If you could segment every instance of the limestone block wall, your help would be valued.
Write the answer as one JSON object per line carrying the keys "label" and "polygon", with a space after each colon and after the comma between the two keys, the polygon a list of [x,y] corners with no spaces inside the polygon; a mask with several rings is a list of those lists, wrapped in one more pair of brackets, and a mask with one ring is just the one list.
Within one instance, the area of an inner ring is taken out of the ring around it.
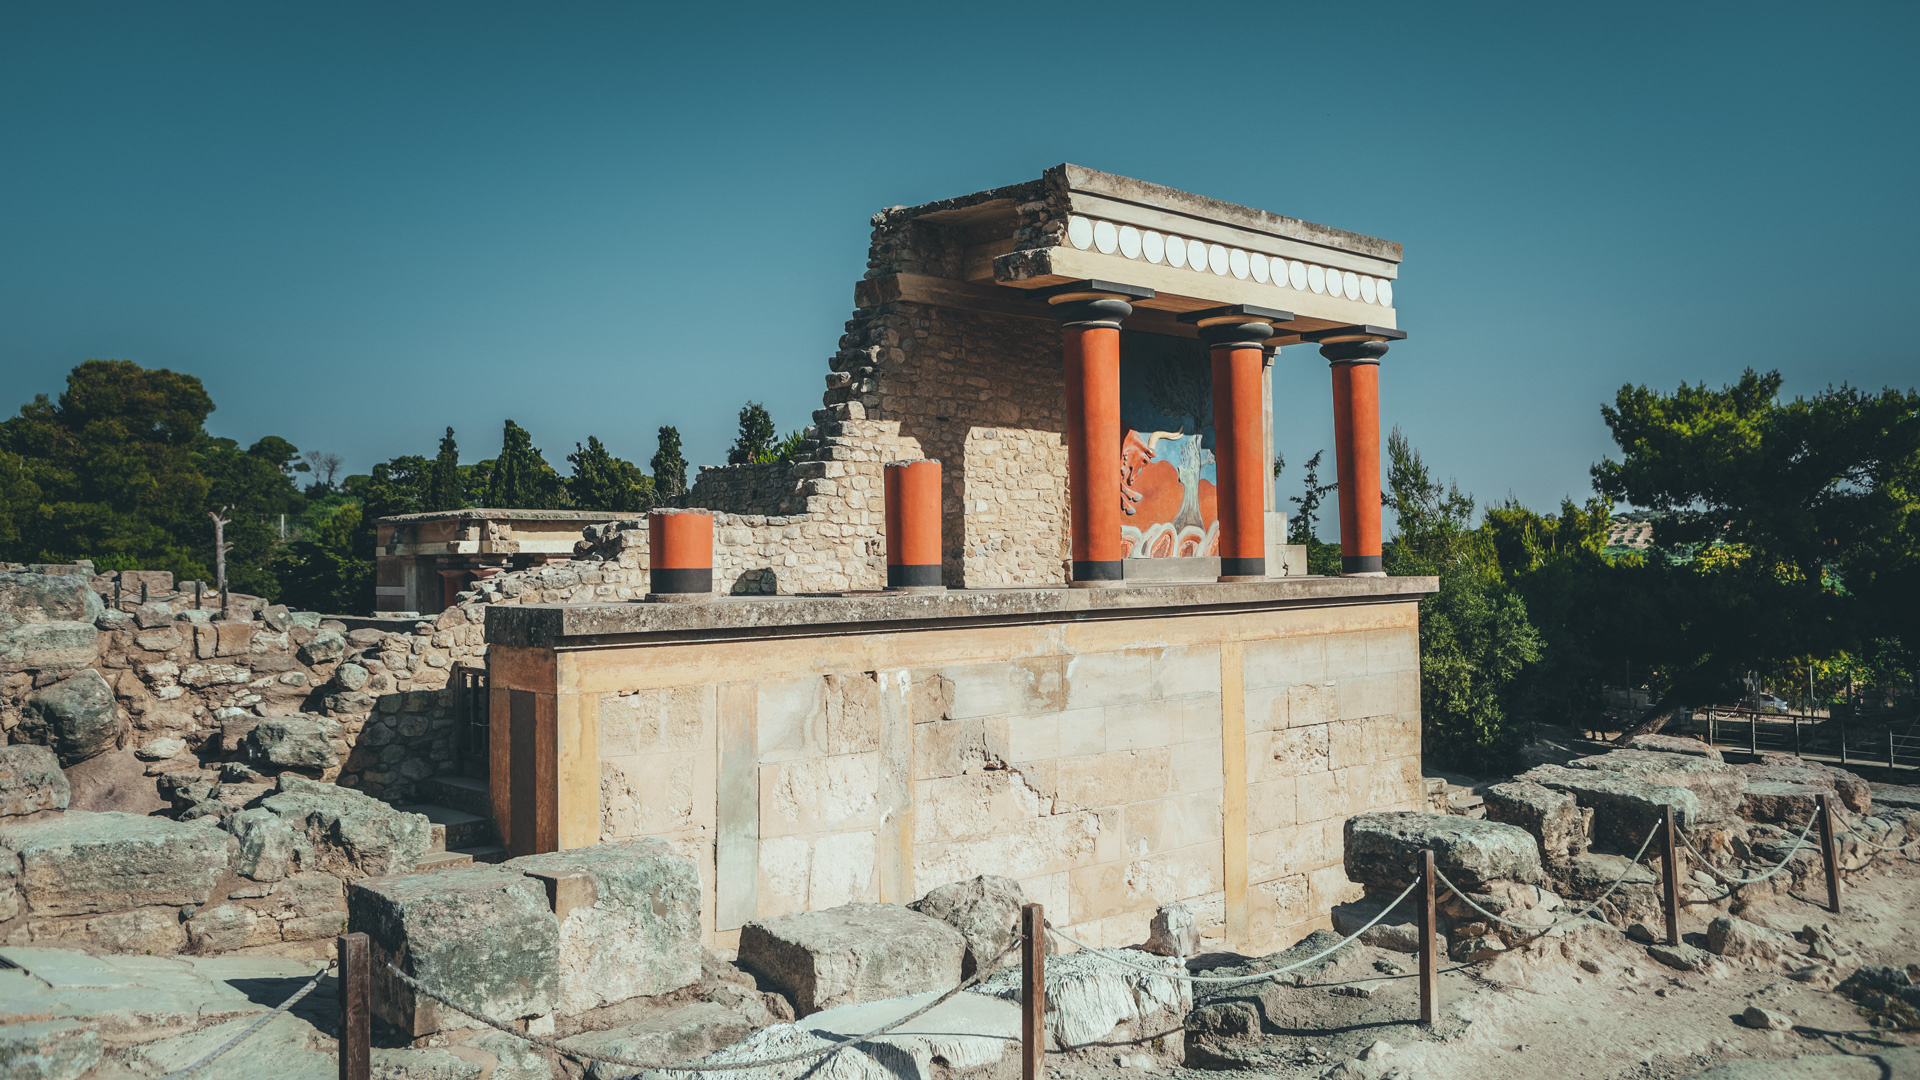
{"label": "limestone block wall", "polygon": [[[1421,807],[1416,605],[1401,601],[1228,613],[640,644],[575,651],[492,645],[497,719],[502,695],[524,692],[567,745],[557,770],[561,846],[659,836],[702,867],[704,934],[724,947],[746,920],[864,900],[910,900],[938,885],[983,873],[1011,875],[1070,932],[1101,945],[1143,942],[1155,907],[1179,899],[1199,906],[1208,929],[1248,949],[1285,944],[1327,923],[1330,906],[1359,896],[1341,869],[1340,822],[1355,812]],[[597,777],[597,799],[568,796],[586,790],[586,776]]]}

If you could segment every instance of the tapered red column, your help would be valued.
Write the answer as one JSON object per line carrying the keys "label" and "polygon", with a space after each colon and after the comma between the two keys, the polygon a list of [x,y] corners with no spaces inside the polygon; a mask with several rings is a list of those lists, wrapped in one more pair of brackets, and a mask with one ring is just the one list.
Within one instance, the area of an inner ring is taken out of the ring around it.
{"label": "tapered red column", "polygon": [[942,589],[941,514],[941,464],[937,460],[888,461],[883,468],[887,556],[887,588],[918,591]]}
{"label": "tapered red column", "polygon": [[1381,487],[1379,463],[1378,382],[1379,358],[1388,350],[1385,342],[1365,341],[1323,345],[1321,353],[1331,361],[1343,576],[1382,575],[1381,556]]}
{"label": "tapered red column", "polygon": [[1222,581],[1262,580],[1266,575],[1265,503],[1268,479],[1264,416],[1265,340],[1275,335],[1273,323],[1292,320],[1291,312],[1237,305],[1182,315],[1182,320],[1197,323],[1211,354],[1216,497]]}
{"label": "tapered red column", "polygon": [[1069,479],[1068,486],[1072,586],[1079,587],[1115,587],[1123,583],[1120,402],[1119,397],[1120,320],[1132,313],[1131,305],[1121,296],[1088,291],[1063,293],[1049,299],[1062,321]]}
{"label": "tapered red column", "polygon": [[1378,390],[1379,364],[1391,341],[1404,340],[1406,333],[1393,328],[1368,325],[1353,325],[1303,333],[1301,339],[1321,345],[1321,355],[1330,362],[1332,375],[1343,576],[1384,576],[1381,559],[1381,495]]}

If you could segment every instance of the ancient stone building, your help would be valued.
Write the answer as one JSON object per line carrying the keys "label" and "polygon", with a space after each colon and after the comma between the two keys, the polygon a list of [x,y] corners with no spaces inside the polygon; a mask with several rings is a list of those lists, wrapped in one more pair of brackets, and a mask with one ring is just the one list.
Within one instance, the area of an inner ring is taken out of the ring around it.
{"label": "ancient stone building", "polygon": [[[875,216],[870,263],[799,461],[703,470],[686,503],[713,511],[711,551],[690,551],[678,517],[673,562],[654,550],[650,590],[707,603],[524,603],[488,607],[491,785],[496,824],[515,855],[643,836],[666,838],[701,866],[704,936],[727,946],[750,919],[860,900],[910,900],[929,887],[986,872],[1015,877],[1061,927],[1100,944],[1138,943],[1156,906],[1182,899],[1243,950],[1292,941],[1357,892],[1341,870],[1340,823],[1360,811],[1421,807],[1417,604],[1435,582],[1380,576],[1378,370],[1393,328],[1398,245],[1078,167],[1062,166],[1031,182]],[[1341,496],[1342,578],[1287,573],[1270,500],[1271,386],[1318,394],[1330,366]],[[889,592],[884,472],[891,461],[940,460],[938,576],[949,592]],[[589,540],[630,560],[643,537],[637,522],[589,530]]]}
{"label": "ancient stone building", "polygon": [[474,585],[504,571],[524,569],[570,558],[586,526],[615,521],[622,514],[590,511],[498,509],[467,509],[383,517],[376,521],[376,611],[434,614],[454,605],[458,594]]}

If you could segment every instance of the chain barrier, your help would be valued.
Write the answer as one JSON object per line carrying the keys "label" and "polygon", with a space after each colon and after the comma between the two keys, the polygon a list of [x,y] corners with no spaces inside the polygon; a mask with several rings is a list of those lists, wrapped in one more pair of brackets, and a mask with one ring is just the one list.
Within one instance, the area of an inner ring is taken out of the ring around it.
{"label": "chain barrier", "polygon": [[1244,976],[1222,976],[1214,977],[1171,972],[1122,959],[1112,951],[1099,949],[1070,936],[1048,922],[1046,928],[1048,932],[1088,952],[1118,965],[1177,981],[1200,984],[1237,984],[1269,979],[1315,962],[1350,944],[1376,925],[1420,884],[1422,879],[1417,876],[1398,897],[1384,908],[1359,930],[1317,954],[1282,967]]}
{"label": "chain barrier", "polygon": [[336,966],[337,960],[330,961],[303,986],[273,1010],[258,1019],[238,1034],[208,1054],[184,1068],[166,1075],[162,1080],[183,1080],[198,1072],[254,1034],[271,1021],[284,1013],[314,990],[324,976]]}
{"label": "chain barrier", "polygon": [[[389,963],[385,965],[388,971],[417,992],[459,1013],[501,1032],[560,1055],[586,1062],[597,1062],[645,1071],[680,1072],[713,1072],[753,1070],[823,1058],[890,1032],[922,1016],[996,972],[1005,958],[1026,939],[1024,935],[1016,935],[1006,948],[971,976],[926,1005],[867,1033],[849,1037],[835,1045],[767,1059],[735,1062],[694,1059],[670,1063],[646,1062],[609,1054],[602,1054],[567,1047],[554,1040],[521,1030],[455,1002]],[[729,1047],[713,1053],[724,1053]]]}
{"label": "chain barrier", "polygon": [[1481,915],[1497,923],[1538,936],[1543,935],[1558,927],[1587,917],[1596,910],[1639,868],[1640,860],[1662,827],[1662,823],[1657,823],[1620,877],[1584,910],[1546,925],[1517,923],[1490,912],[1473,901],[1465,890],[1453,883],[1436,866],[1435,873],[1439,881],[1444,884],[1470,908]]}
{"label": "chain barrier", "polygon": [[1709,874],[1731,885],[1753,885],[1766,881],[1778,874],[1786,867],[1805,845],[1806,841],[1818,819],[1817,811],[1809,819],[1788,855],[1777,865],[1760,876],[1749,878],[1725,873],[1714,867],[1708,859],[1694,847],[1684,831],[1679,834],[1683,845],[1692,853]]}

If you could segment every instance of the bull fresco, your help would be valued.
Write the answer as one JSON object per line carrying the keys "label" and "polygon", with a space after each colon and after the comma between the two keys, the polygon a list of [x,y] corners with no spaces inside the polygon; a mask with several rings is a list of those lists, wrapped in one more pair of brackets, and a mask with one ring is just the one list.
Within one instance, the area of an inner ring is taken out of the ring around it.
{"label": "bull fresco", "polygon": [[1123,331],[1120,375],[1123,550],[1127,558],[1218,556],[1218,526],[1215,495],[1210,358],[1200,341]]}

